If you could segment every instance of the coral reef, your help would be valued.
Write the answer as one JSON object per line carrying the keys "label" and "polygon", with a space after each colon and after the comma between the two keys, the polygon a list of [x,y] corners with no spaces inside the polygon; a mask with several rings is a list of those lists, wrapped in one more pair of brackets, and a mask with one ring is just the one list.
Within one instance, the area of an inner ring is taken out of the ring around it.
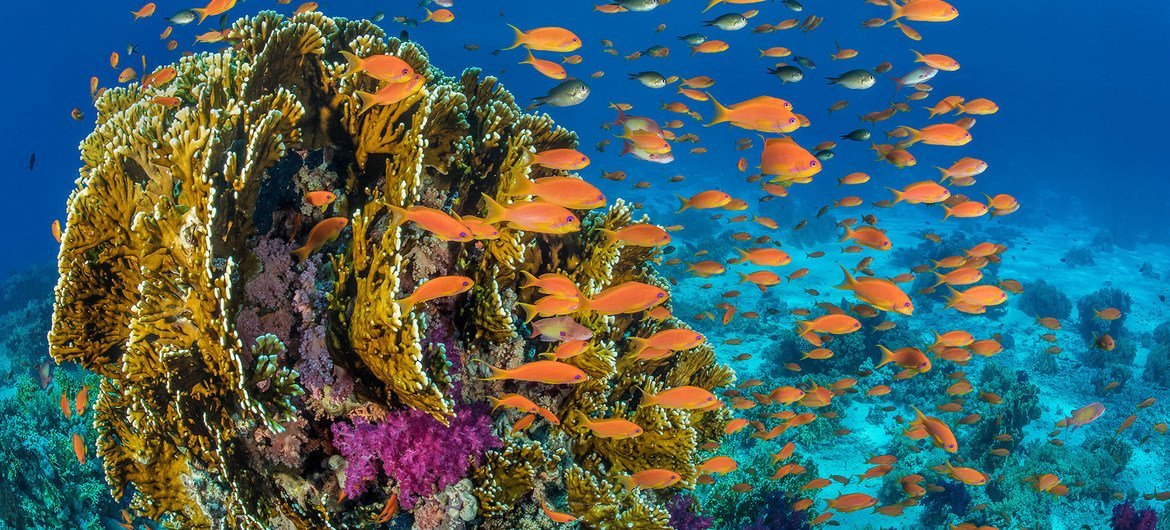
{"label": "coral reef", "polygon": [[1060,260],[1069,267],[1073,268],[1083,266],[1091,266],[1096,264],[1092,248],[1085,246],[1071,248],[1066,251]]}
{"label": "coral reef", "polygon": [[1059,320],[1067,319],[1071,315],[1072,303],[1068,296],[1051,284],[1042,279],[1027,284],[1025,291],[1017,299],[1017,307],[1026,314],[1038,318],[1055,318]]}
{"label": "coral reef", "polygon": [[676,530],[708,530],[713,524],[713,518],[701,515],[698,510],[698,504],[694,495],[678,493],[666,503],[666,508],[670,515],[669,525]]}
{"label": "coral reef", "polygon": [[[1129,294],[1119,289],[1112,287],[1104,287],[1096,291],[1084,296],[1077,300],[1078,320],[1077,330],[1083,339],[1088,342],[1094,340],[1101,335],[1108,334],[1115,339],[1121,339],[1125,334],[1124,326],[1133,303]],[[1096,312],[1108,308],[1114,308],[1120,311],[1120,316],[1113,320],[1106,320],[1097,316]]]}
{"label": "coral reef", "polygon": [[[97,450],[115,499],[130,497],[131,512],[177,527],[326,528],[369,526],[394,497],[419,523],[458,526],[482,516],[485,528],[517,528],[535,513],[531,499],[563,494],[571,511],[586,525],[666,529],[671,516],[663,504],[678,489],[694,486],[698,446],[721,437],[727,410],[690,411],[638,406],[642,393],[688,385],[714,391],[735,381],[707,344],[654,361],[629,355],[629,339],[685,325],[673,318],[653,322],[637,312],[608,315],[579,309],[571,316],[593,333],[589,349],[565,362],[589,375],[577,385],[480,381],[488,373],[476,360],[507,368],[533,360],[548,349],[515,314],[537,294],[521,287],[525,274],[563,274],[587,297],[629,281],[667,288],[650,264],[662,256],[657,249],[610,244],[601,233],[641,222],[623,200],[581,218],[579,231],[552,235],[498,225],[498,237],[463,243],[449,241],[400,218],[401,207],[424,206],[461,220],[480,215],[525,178],[564,174],[532,163],[532,152],[574,147],[577,138],[544,115],[525,114],[496,79],[472,69],[453,79],[432,68],[420,46],[392,38],[370,23],[303,13],[290,18],[264,11],[229,28],[232,49],[183,57],[170,83],[110,89],[97,100],[97,127],[81,146],[83,164],[62,239],[49,350],[58,363],[75,362],[100,376],[94,419]],[[419,84],[396,102],[363,106],[358,93],[378,90],[375,78],[347,72],[342,52],[358,55],[392,54],[413,68]],[[493,423],[481,409],[487,397],[519,390],[560,419],[505,437],[518,411],[502,409]],[[645,431],[634,439],[601,439],[580,430],[578,415],[629,418]],[[619,484],[628,475],[651,468],[670,468],[683,479],[664,493],[626,494]],[[469,293],[416,304],[395,303],[440,275],[466,277]],[[334,201],[310,206],[304,194],[328,190]],[[323,238],[317,227],[339,227]],[[162,95],[179,105],[159,104]]]}

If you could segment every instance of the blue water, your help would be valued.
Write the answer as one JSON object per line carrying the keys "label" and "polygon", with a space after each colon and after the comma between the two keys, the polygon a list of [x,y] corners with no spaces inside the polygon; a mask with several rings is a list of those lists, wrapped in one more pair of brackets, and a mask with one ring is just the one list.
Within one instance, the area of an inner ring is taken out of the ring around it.
{"label": "blue water", "polygon": [[[739,339],[751,347],[719,346],[722,362],[744,352],[756,352],[754,360],[736,365],[741,381],[762,374],[798,381],[760,354],[781,348],[775,332],[793,327],[787,309],[840,300],[838,261],[850,267],[865,254],[839,254],[841,245],[823,240],[803,251],[784,245],[796,259],[781,275],[803,266],[813,270],[804,281],[760,295],[728,273],[713,279],[695,279],[682,267],[691,260],[732,258],[730,233],[743,230],[784,242],[796,222],[813,218],[820,207],[846,195],[859,194],[867,203],[890,198],[886,189],[938,176],[932,166],[947,166],[964,156],[976,156],[991,165],[967,195],[1010,193],[1022,202],[1020,213],[1000,219],[939,222],[941,209],[858,209],[830,214],[836,219],[873,212],[888,225],[895,247],[915,248],[923,231],[984,235],[987,225],[1016,232],[999,276],[1028,284],[1045,277],[1075,301],[1109,284],[1134,298],[1127,333],[1117,341],[1134,341],[1137,352],[1126,393],[1103,396],[1087,387],[1091,375],[1078,357],[1090,349],[1071,330],[1078,312],[1065,321],[1063,357],[1057,375],[1035,373],[1033,354],[1047,347],[1030,315],[1012,303],[1006,318],[968,320],[934,307],[939,330],[965,325],[981,339],[997,332],[1013,336],[1016,345],[994,361],[1038,381],[1044,413],[1028,427],[1034,453],[1053,451],[1044,440],[1052,421],[1089,402],[1103,400],[1111,412],[1089,428],[1110,434],[1141,398],[1170,398],[1167,390],[1141,377],[1148,354],[1159,345],[1150,332],[1170,316],[1164,277],[1170,277],[1170,232],[1164,228],[1170,197],[1165,145],[1170,117],[1166,38],[1170,33],[1170,8],[1151,0],[1135,0],[1121,4],[991,0],[954,2],[962,15],[948,24],[908,23],[926,37],[913,43],[892,27],[861,28],[861,20],[887,16],[889,9],[854,0],[808,0],[800,14],[775,1],[742,6],[722,4],[701,15],[698,0],[673,0],[648,13],[600,14],[587,2],[457,0],[455,23],[406,26],[391,20],[400,15],[422,20],[426,14],[409,1],[333,0],[320,7],[329,16],[364,18],[384,10],[382,25],[390,36],[404,30],[427,50],[434,65],[451,75],[471,66],[498,77],[523,104],[557,84],[520,62],[523,50],[491,52],[512,43],[509,27],[567,26],[583,39],[583,63],[564,67],[593,88],[589,100],[575,107],[540,109],[580,136],[580,148],[593,162],[582,174],[611,197],[641,202],[657,223],[688,225],[673,238],[682,266],[664,266],[663,273],[678,281],[679,316],[714,312],[722,291],[740,288],[739,311],[759,311],[764,319],[722,326],[704,319],[691,322],[716,345]],[[48,227],[60,218],[80,164],[76,148],[94,123],[87,82],[92,74],[110,87],[124,65],[140,69],[139,55],[126,56],[128,42],[148,58],[150,68],[176,60],[180,51],[217,51],[221,46],[191,43],[216,22],[175,27],[180,50],[168,53],[159,37],[168,15],[189,5],[163,0],[154,16],[134,23],[129,13],[138,3],[75,1],[23,1],[6,7],[7,82],[0,85],[0,114],[7,144],[0,161],[10,200],[0,214],[6,236],[4,272],[52,264],[58,251]],[[813,124],[792,134],[805,148],[865,126],[879,139],[896,125],[927,125],[925,110],[943,95],[990,98],[1001,107],[997,115],[977,117],[972,143],[960,148],[916,146],[917,167],[900,170],[876,161],[868,143],[841,141],[812,185],[792,187],[790,198],[760,204],[761,191],[734,167],[741,155],[756,167],[762,142],[754,132],[724,126],[702,127],[713,113],[710,103],[689,100],[676,92],[676,84],[652,90],[626,77],[641,70],[685,77],[708,75],[717,81],[708,91],[725,105],[763,94],[789,99]],[[632,104],[632,112],[664,122],[680,118],[701,143],[675,145],[675,162],[661,166],[619,156],[622,142],[601,127],[617,116],[609,102]],[[1165,437],[1144,440],[1154,423],[1168,419],[1160,402],[1123,435],[1136,455],[1112,484],[1129,499],[1165,511],[1139,494],[1170,489]],[[953,56],[963,65],[958,72],[939,72],[930,99],[909,102],[912,110],[873,126],[856,118],[905,98],[912,90],[895,91],[891,79],[916,67],[910,49]],[[858,438],[896,436],[902,427],[873,425],[863,413],[849,417],[854,433],[839,444],[811,444],[808,454],[833,473],[858,475],[866,468],[851,448],[875,455],[881,449]],[[675,217],[676,198],[716,187],[749,201],[748,213],[775,217],[782,229],[770,232],[748,222],[737,226],[696,213]],[[1107,527],[1112,498],[1074,494],[1066,500],[1021,496],[1019,503],[1052,502],[1059,515],[1016,523],[1043,528]],[[782,85],[765,67],[790,59],[759,58],[756,50],[780,45],[817,62],[800,83]],[[824,83],[824,78],[854,68],[870,68],[885,60],[894,64],[872,89],[857,92]],[[789,30],[754,35],[752,26],[813,14],[825,17],[824,23],[812,33]],[[730,43],[727,53],[694,56],[678,36],[698,32]],[[744,30],[729,32],[701,25],[701,21],[749,9],[760,10]],[[842,528],[933,524],[867,515],[842,516]],[[247,0],[230,12],[233,18],[268,8],[289,14],[297,6]],[[866,186],[839,189],[835,179],[853,171],[867,171],[873,178]],[[1085,247],[1096,263],[1076,266],[1061,262],[1069,248]],[[703,123],[659,108],[680,101],[704,117]],[[655,45],[670,47],[669,57],[622,58]],[[835,41],[861,55],[845,61],[829,60]],[[874,266],[883,276],[905,269],[884,255]],[[1045,470],[1022,455],[1006,469]],[[600,179],[601,171],[626,171],[622,183]],[[814,249],[830,252],[821,262],[803,258]],[[714,246],[711,258],[692,257],[694,249]],[[123,55],[118,70],[107,64],[111,50]],[[830,115],[825,109],[844,98],[849,107]],[[618,56],[602,53],[602,39],[612,40]],[[734,150],[739,138],[752,138],[752,150]],[[1162,280],[1138,273],[1147,262]],[[68,115],[74,106],[86,112],[80,123]],[[808,287],[828,294],[822,298],[803,293]],[[943,462],[937,457],[922,461],[923,468]],[[612,142],[600,153],[594,146],[607,138]],[[543,52],[541,58],[559,61],[560,54]],[[709,149],[700,155],[687,152],[698,145]],[[25,167],[35,152],[36,169]]]}

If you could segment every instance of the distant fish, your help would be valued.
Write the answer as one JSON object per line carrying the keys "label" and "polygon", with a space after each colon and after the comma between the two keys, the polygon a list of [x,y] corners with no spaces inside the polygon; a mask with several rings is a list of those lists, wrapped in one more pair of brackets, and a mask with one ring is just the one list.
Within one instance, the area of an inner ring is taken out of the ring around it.
{"label": "distant fish", "polygon": [[829,84],[835,84],[849,89],[860,90],[867,89],[873,86],[876,82],[876,76],[867,70],[861,69],[854,69],[846,72],[837,77],[828,77]]}
{"label": "distant fish", "polygon": [[170,22],[177,25],[184,25],[192,23],[197,19],[198,15],[194,10],[186,9],[179,11],[167,19]]}
{"label": "distant fish", "polygon": [[33,171],[37,165],[37,161],[35,153],[31,153],[29,161],[27,167],[29,171]]}

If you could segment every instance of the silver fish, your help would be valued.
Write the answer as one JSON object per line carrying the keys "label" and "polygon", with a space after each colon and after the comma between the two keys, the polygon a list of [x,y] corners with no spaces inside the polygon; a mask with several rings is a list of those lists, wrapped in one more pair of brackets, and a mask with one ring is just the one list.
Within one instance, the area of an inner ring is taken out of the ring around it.
{"label": "silver fish", "polygon": [[837,77],[827,77],[829,84],[836,84],[850,89],[861,90],[871,88],[876,82],[876,76],[867,70],[861,69],[854,69],[846,72]]}
{"label": "silver fish", "polygon": [[803,5],[796,0],[785,0],[781,3],[793,11],[797,12],[801,12],[803,9]]}
{"label": "silver fish", "polygon": [[697,46],[708,40],[706,36],[697,33],[694,33],[679,37],[679,39],[684,41],[688,44],[692,46]]}
{"label": "silver fish", "polygon": [[927,81],[936,76],[939,70],[929,66],[920,66],[904,76],[900,78],[894,79],[898,89],[907,86],[914,86]]}
{"label": "silver fish", "polygon": [[635,79],[645,86],[649,88],[659,89],[665,87],[668,83],[666,77],[657,72],[649,71],[646,71],[635,74],[629,74],[629,79]]}
{"label": "silver fish", "polygon": [[543,105],[549,105],[557,107],[565,107],[577,105],[586,100],[590,93],[590,88],[586,83],[578,79],[571,78],[563,81],[548,91],[545,96],[534,98],[534,102],[529,108],[534,108]]}
{"label": "silver fish", "polygon": [[782,66],[768,69],[768,73],[776,76],[784,83],[793,83],[801,81],[804,77],[804,73],[797,67],[789,65]]}
{"label": "silver fish", "polygon": [[674,161],[674,157],[671,152],[661,153],[652,153],[638,148],[629,142],[624,142],[622,154],[628,153],[640,160],[661,164],[665,164]]}
{"label": "silver fish", "polygon": [[871,132],[866,129],[857,129],[852,131],[845,135],[841,136],[842,139],[847,139],[855,141],[865,141],[869,140],[871,136]]}
{"label": "silver fish", "polygon": [[715,18],[714,20],[704,21],[704,26],[713,26],[724,30],[733,31],[743,29],[747,24],[747,18],[738,13],[728,13]]}
{"label": "silver fish", "polygon": [[651,11],[659,6],[658,0],[619,0],[616,4],[630,11],[639,12],[644,12]]}
{"label": "silver fish", "polygon": [[185,9],[176,13],[167,19],[170,22],[177,25],[185,25],[194,22],[198,17],[197,13],[193,10],[189,9]]}

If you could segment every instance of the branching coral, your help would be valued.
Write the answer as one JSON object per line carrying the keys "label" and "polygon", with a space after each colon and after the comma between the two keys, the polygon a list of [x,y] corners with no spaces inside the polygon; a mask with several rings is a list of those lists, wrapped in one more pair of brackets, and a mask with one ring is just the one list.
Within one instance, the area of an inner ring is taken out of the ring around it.
{"label": "branching coral", "polygon": [[[697,447],[720,436],[726,411],[680,411],[638,406],[642,391],[689,385],[714,390],[735,380],[708,344],[652,362],[631,357],[629,338],[683,325],[679,320],[648,321],[640,314],[603,315],[582,310],[571,316],[594,333],[589,349],[566,362],[585,371],[592,379],[570,388],[526,384],[520,389],[565,421],[558,426],[540,425],[494,448],[506,422],[490,423],[475,403],[502,392],[498,384],[478,381],[482,368],[472,358],[507,367],[532,360],[547,347],[513,316],[536,293],[520,288],[523,274],[559,273],[572,280],[585,297],[628,281],[668,287],[653,269],[658,250],[608,243],[602,233],[640,222],[623,200],[582,218],[579,233],[542,235],[500,225],[498,238],[465,245],[441,239],[418,226],[394,222],[396,207],[425,206],[459,218],[483,214],[484,197],[498,200],[521,179],[561,173],[533,165],[531,152],[574,147],[577,138],[544,115],[525,114],[499,82],[472,69],[453,79],[432,68],[420,46],[387,37],[373,24],[302,12],[291,19],[267,12],[238,21],[230,30],[231,50],[182,58],[171,83],[110,89],[97,100],[97,128],[82,145],[83,166],[63,236],[49,350],[59,362],[74,361],[102,376],[95,411],[97,448],[116,498],[133,491],[132,510],[175,526],[328,528],[366,525],[394,492],[405,508],[435,508],[437,495],[469,476],[458,511],[473,493],[479,513],[504,528],[533,510],[527,496],[555,487],[584,522],[665,528],[664,496],[622,493],[618,479],[652,467],[668,467],[684,478],[678,487],[693,486]],[[357,92],[377,90],[375,78],[347,73],[342,51],[360,56],[392,53],[421,76],[421,85],[398,102],[363,109]],[[466,296],[408,306],[394,302],[441,275],[470,277],[475,284]],[[636,439],[604,441],[579,431],[574,414],[631,419],[646,431]],[[301,261],[288,258],[324,220],[344,230],[304,248],[314,251]],[[329,190],[337,199],[320,207],[306,205],[304,193]],[[177,107],[158,104],[159,95],[178,99]]]}

